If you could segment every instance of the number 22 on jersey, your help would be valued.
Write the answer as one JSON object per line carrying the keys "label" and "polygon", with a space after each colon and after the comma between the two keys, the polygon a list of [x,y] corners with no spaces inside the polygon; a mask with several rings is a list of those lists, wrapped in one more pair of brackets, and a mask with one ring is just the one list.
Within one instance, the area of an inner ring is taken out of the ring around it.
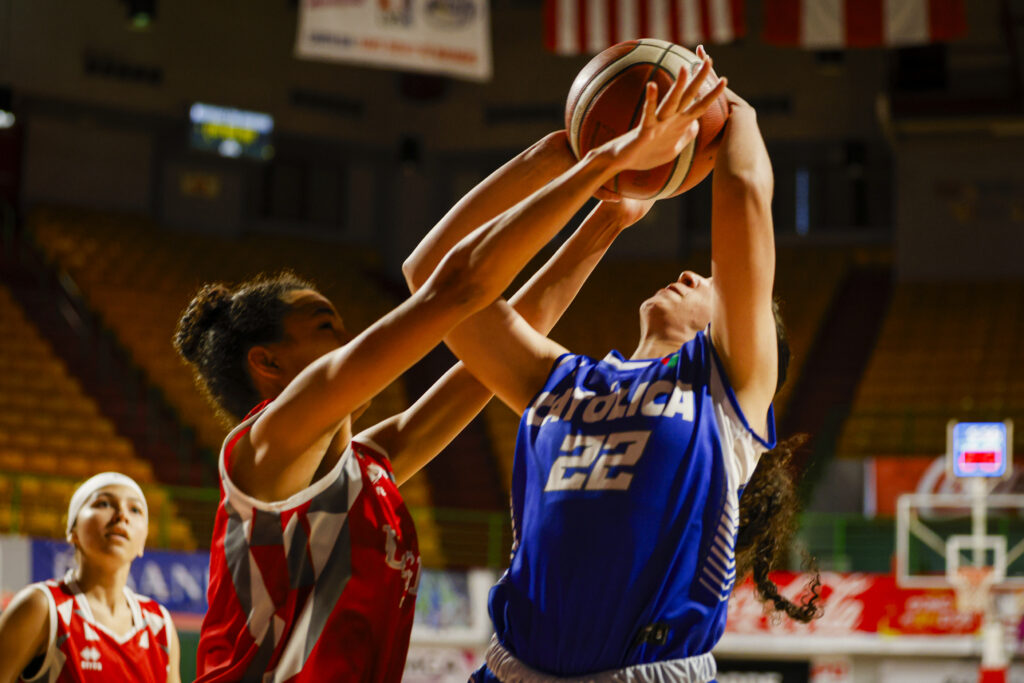
{"label": "number 22 on jersey", "polygon": [[[651,431],[619,431],[608,435],[594,435],[572,434],[566,435],[559,452],[566,454],[558,456],[553,462],[544,491],[593,490],[628,490],[634,475],[622,468],[634,466],[642,455]],[[613,468],[619,468],[612,474]]]}

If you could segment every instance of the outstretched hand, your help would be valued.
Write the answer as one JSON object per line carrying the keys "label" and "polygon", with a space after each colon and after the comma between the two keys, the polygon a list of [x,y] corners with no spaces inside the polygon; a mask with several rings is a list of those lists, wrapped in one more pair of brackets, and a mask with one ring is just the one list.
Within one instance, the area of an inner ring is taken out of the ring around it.
{"label": "outstretched hand", "polygon": [[605,149],[613,155],[618,166],[624,169],[641,170],[653,168],[672,161],[694,140],[699,131],[698,120],[725,90],[727,82],[723,77],[704,96],[699,96],[699,90],[711,73],[711,59],[704,53],[700,69],[685,81],[681,77],[675,81],[660,104],[658,102],[658,88],[654,82],[649,82],[646,87],[642,113],[638,125],[626,133],[608,142],[599,149]]}

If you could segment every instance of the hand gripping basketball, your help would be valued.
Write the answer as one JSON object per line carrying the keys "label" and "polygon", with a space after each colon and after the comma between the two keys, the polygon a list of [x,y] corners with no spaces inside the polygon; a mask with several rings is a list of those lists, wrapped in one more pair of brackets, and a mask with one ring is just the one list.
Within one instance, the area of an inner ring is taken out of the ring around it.
{"label": "hand gripping basketball", "polygon": [[[718,78],[705,63],[708,57],[700,46],[695,53],[679,45],[655,39],[641,39],[617,44],[597,55],[578,73],[568,94],[566,105],[566,128],[571,147],[578,158],[638,126],[643,116],[650,116],[649,83],[655,83],[664,101],[654,111],[660,118],[677,111],[698,114],[699,132],[684,145],[680,153],[661,165],[642,169],[638,165],[616,174],[597,195],[604,200],[621,196],[644,199],[660,199],[676,195],[693,187],[708,175],[713,168],[717,146],[729,109],[725,93],[713,94]],[[696,98],[712,100],[696,110]]]}
{"label": "hand gripping basketball", "polygon": [[711,72],[711,59],[705,55],[698,71],[685,81],[678,79],[673,83],[662,102],[658,105],[658,85],[652,81],[646,84],[642,114],[638,126],[622,137],[626,139],[626,150],[622,159],[625,169],[636,170],[646,170],[673,161],[696,137],[699,131],[698,120],[725,90],[728,81],[722,77],[704,96],[699,96],[699,90]]}

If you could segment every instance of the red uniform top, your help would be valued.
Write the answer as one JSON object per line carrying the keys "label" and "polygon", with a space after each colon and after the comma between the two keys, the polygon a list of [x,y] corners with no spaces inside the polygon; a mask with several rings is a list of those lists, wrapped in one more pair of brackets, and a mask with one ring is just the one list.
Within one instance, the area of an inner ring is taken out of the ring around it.
{"label": "red uniform top", "polygon": [[356,436],[329,473],[289,499],[272,503],[257,500],[236,489],[229,476],[232,449],[264,408],[261,404],[227,438],[220,457],[221,497],[213,532],[207,614],[204,619],[197,656],[198,682],[254,680],[280,682],[324,681],[397,682],[401,680],[412,626],[420,560],[413,522],[395,485],[388,458],[380,448]]}
{"label": "red uniform top", "polygon": [[96,622],[86,598],[72,578],[61,581],[51,580],[32,585],[46,595],[49,606],[49,641],[42,665],[31,677],[18,679],[25,682],[68,683],[94,682],[113,683],[166,683],[169,668],[170,618],[165,608],[150,599],[136,594],[126,587],[125,595],[132,614],[132,628],[122,636],[115,634]]}

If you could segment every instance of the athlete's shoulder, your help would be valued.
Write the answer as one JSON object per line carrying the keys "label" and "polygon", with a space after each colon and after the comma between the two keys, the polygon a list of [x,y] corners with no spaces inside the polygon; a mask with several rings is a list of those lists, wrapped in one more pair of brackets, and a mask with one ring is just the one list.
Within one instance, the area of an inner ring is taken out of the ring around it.
{"label": "athlete's shoulder", "polygon": [[65,601],[74,599],[75,593],[72,587],[63,581],[55,579],[49,579],[30,584],[17,594],[35,594],[34,600],[51,601],[59,604]]}
{"label": "athlete's shoulder", "polygon": [[28,614],[40,611],[44,612],[48,610],[49,601],[46,595],[59,585],[56,581],[49,580],[30,584],[16,593],[4,613],[18,609],[25,610]]}
{"label": "athlete's shoulder", "polygon": [[46,582],[38,582],[25,587],[15,595],[0,617],[0,638],[37,643],[48,633],[51,600],[48,596],[49,587]]}

